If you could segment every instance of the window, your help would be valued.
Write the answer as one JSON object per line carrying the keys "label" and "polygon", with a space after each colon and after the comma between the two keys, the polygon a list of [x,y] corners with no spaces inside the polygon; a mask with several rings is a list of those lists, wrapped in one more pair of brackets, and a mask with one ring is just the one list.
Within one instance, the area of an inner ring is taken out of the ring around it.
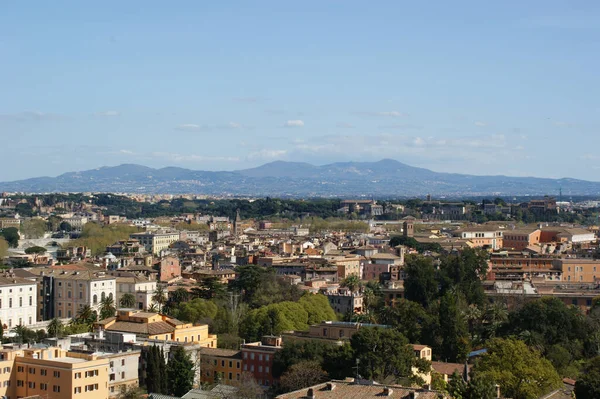
{"label": "window", "polygon": [[113,368],[114,367],[114,363],[112,360],[110,363],[110,368]]}
{"label": "window", "polygon": [[255,356],[254,352],[253,354],[252,352],[250,355],[251,360],[254,360]]}
{"label": "window", "polygon": [[109,381],[115,381],[116,377],[116,375],[117,374],[113,373],[109,375]]}
{"label": "window", "polygon": [[67,293],[67,298],[71,298],[72,297],[72,293],[73,292],[69,291]]}
{"label": "window", "polygon": [[40,375],[45,376],[47,375],[47,370],[45,369],[40,369]]}
{"label": "window", "polygon": [[125,372],[121,372],[121,378],[124,379],[125,379]]}
{"label": "window", "polygon": [[32,323],[32,319],[31,315],[28,319],[28,324],[31,325]]}
{"label": "window", "polygon": [[48,389],[48,385],[45,383],[40,383],[40,389],[42,390],[46,390]]}
{"label": "window", "polygon": [[98,300],[97,294],[94,294],[93,299],[93,303],[94,305],[97,304]]}
{"label": "window", "polygon": [[247,359],[248,355],[247,357],[248,353],[246,352],[245,351],[243,355],[244,359]]}
{"label": "window", "polygon": [[221,366],[224,367],[225,367],[225,362],[223,359],[221,362]]}
{"label": "window", "polygon": [[18,372],[24,372],[24,367],[22,366],[18,366],[17,369]]}
{"label": "window", "polygon": [[30,375],[31,374],[35,374],[35,368],[29,367],[28,371]]}
{"label": "window", "polygon": [[263,359],[263,355],[261,354],[259,354],[258,359],[260,361],[264,360]]}
{"label": "window", "polygon": [[265,372],[268,373],[269,373],[269,368],[267,365],[265,368]]}
{"label": "window", "polygon": [[24,385],[24,381],[22,380],[17,380],[17,387],[23,387]]}
{"label": "window", "polygon": [[80,291],[79,294],[79,299],[83,299],[83,292]]}
{"label": "window", "polygon": [[60,392],[60,386],[56,385],[54,385],[53,388],[53,392]]}
{"label": "window", "polygon": [[74,377],[75,379],[79,379],[81,378],[81,374],[80,372],[76,372]]}
{"label": "window", "polygon": [[74,394],[82,393],[81,392],[81,387],[75,387],[74,390]]}
{"label": "window", "polygon": [[[54,373],[53,374],[55,378],[60,378],[60,371],[54,371]],[[55,392],[57,392],[56,390]]]}
{"label": "window", "polygon": [[124,366],[125,366],[125,359],[122,359],[121,361],[121,365]]}
{"label": "window", "polygon": [[12,298],[9,298],[9,308],[12,308]]}
{"label": "window", "polygon": [[28,382],[28,386],[30,389],[34,389],[35,387],[35,382],[30,381]]}
{"label": "window", "polygon": [[232,380],[233,376],[231,372],[229,372],[228,376],[229,380]]}
{"label": "window", "polygon": [[229,368],[232,368],[233,366],[233,362],[231,361],[229,361]]}
{"label": "window", "polygon": [[32,296],[29,296],[29,306],[32,306],[33,300]]}

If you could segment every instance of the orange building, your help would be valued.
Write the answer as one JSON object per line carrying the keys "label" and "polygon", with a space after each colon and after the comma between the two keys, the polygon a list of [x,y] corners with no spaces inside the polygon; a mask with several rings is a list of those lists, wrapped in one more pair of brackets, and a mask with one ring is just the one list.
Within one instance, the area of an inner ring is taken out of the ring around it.
{"label": "orange building", "polygon": [[75,398],[98,399],[105,399],[109,396],[108,379],[108,373],[109,363],[108,359],[100,359],[97,355],[83,354],[73,354],[58,348],[30,348],[26,349],[8,349],[0,350],[0,394],[7,398],[18,398],[36,396],[51,399],[71,399]]}
{"label": "orange building", "polygon": [[201,382],[210,384],[219,383],[229,384],[234,381],[240,381],[242,372],[242,352],[238,350],[234,350],[211,348],[201,348],[200,352],[201,356]]}
{"label": "orange building", "polygon": [[524,229],[522,230],[509,230],[504,232],[503,237],[503,247],[516,250],[523,250],[530,246],[536,245],[541,242],[541,236],[542,232],[538,229]]}
{"label": "orange building", "polygon": [[117,316],[105,319],[96,323],[96,327],[102,330],[135,334],[140,337],[164,341],[189,342],[199,343],[202,347],[217,348],[217,336],[208,332],[208,325],[204,324],[198,325],[194,325],[190,323],[185,323],[176,319],[162,314],[131,310],[119,310]]}
{"label": "orange building", "polygon": [[587,283],[595,283],[598,277],[600,277],[600,261],[591,259],[558,259],[553,262],[554,268],[562,272],[562,281],[580,282]]}

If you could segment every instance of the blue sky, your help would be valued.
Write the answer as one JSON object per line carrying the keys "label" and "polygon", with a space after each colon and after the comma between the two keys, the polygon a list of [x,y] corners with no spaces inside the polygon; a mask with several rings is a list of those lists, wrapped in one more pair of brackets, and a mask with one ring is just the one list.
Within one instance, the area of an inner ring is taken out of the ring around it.
{"label": "blue sky", "polygon": [[280,159],[321,164],[339,161],[374,161],[387,157],[432,170],[476,174],[497,174],[598,179],[600,151],[600,1],[442,1],[428,2],[388,1],[113,1],[93,2],[56,0],[51,2],[4,1],[0,5],[0,135],[4,168],[0,168],[0,182],[124,163],[138,163],[153,167],[178,166],[208,170],[236,170]]}

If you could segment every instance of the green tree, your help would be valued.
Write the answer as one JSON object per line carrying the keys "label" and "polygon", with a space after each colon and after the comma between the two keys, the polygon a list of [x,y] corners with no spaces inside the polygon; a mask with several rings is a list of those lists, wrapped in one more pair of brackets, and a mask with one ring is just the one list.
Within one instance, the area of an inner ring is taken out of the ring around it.
{"label": "green tree", "polygon": [[49,216],[46,223],[47,225],[47,230],[50,231],[58,231],[59,229],[60,224],[63,220],[60,216],[52,215],[50,216]]}
{"label": "green tree", "polygon": [[470,350],[470,341],[467,321],[465,317],[465,312],[460,308],[464,308],[464,301],[461,293],[449,291],[441,298],[439,312],[440,334],[442,338],[441,351],[440,355],[444,360],[452,362],[464,362]]}
{"label": "green tree", "polygon": [[64,221],[60,223],[59,227],[60,231],[69,232],[73,231],[73,228],[71,224],[65,221]]}
{"label": "green tree", "polygon": [[166,382],[166,376],[163,371],[165,362],[160,349],[155,344],[144,351],[145,368],[146,372],[145,385],[148,393],[166,393],[165,380]]}
{"label": "green tree", "polygon": [[583,371],[577,380],[575,386],[575,394],[578,399],[593,399],[600,398],[600,357],[595,357],[587,362],[583,369]]}
{"label": "green tree", "polygon": [[121,298],[119,302],[120,306],[124,308],[133,308],[135,305],[136,298],[135,297],[132,293],[124,293]]}
{"label": "green tree", "polygon": [[197,298],[187,302],[183,302],[176,305],[171,311],[170,315],[180,320],[193,323],[204,322],[208,322],[216,317],[218,309],[218,307],[214,302],[203,299]]}
{"label": "green tree", "polygon": [[414,361],[414,353],[407,339],[400,333],[392,329],[373,327],[363,327],[356,333],[352,337],[350,341],[352,348],[359,363],[359,372],[364,378],[382,381],[391,378],[397,380],[403,377],[408,377],[412,375],[411,368]]}
{"label": "green tree", "polygon": [[447,291],[455,287],[463,294],[468,304],[476,304],[480,306],[484,304],[486,300],[485,294],[481,282],[486,276],[488,267],[487,260],[487,252],[468,248],[455,255],[450,255],[442,258],[442,263],[440,267],[440,283],[442,296]]}
{"label": "green tree", "polygon": [[345,287],[352,292],[357,292],[359,289],[361,285],[361,281],[357,274],[351,274],[342,280],[340,284],[341,287]]}
{"label": "green tree", "polygon": [[90,305],[84,305],[79,311],[76,317],[76,322],[82,324],[84,324],[90,326],[97,320],[97,316],[96,312],[92,309]]}
{"label": "green tree", "polygon": [[476,374],[501,386],[502,391],[505,396],[517,399],[535,399],[561,386],[561,379],[549,361],[541,357],[540,353],[527,347],[523,342],[512,338],[506,339],[495,338],[488,342],[488,352],[479,360],[474,369]]}
{"label": "green tree", "polygon": [[0,232],[0,236],[4,236],[3,237],[11,248],[15,248],[18,246],[19,238],[19,231],[18,229],[13,227],[8,227],[10,228],[1,229]]}
{"label": "green tree", "polygon": [[110,317],[114,317],[116,312],[116,306],[115,308],[113,297],[110,295],[102,299],[100,303],[100,319],[103,320]]}
{"label": "green tree", "polygon": [[43,247],[37,246],[34,246],[26,248],[24,252],[27,254],[43,254],[47,252],[47,249]]}
{"label": "green tree", "polygon": [[408,338],[411,343],[417,343],[422,342],[421,334],[424,324],[428,321],[429,316],[425,309],[418,303],[401,298],[396,301],[394,306],[380,306],[377,310],[377,315],[378,321],[382,324],[391,326]]}
{"label": "green tree", "polygon": [[53,318],[50,322],[47,327],[48,335],[51,337],[60,337],[62,334],[64,329],[64,325],[63,324],[59,318]]}
{"label": "green tree", "polygon": [[306,323],[309,325],[317,324],[323,321],[335,321],[336,317],[335,312],[332,308],[327,297],[321,294],[313,294],[306,292],[300,299],[298,302],[306,312],[308,316]]}
{"label": "green tree", "polygon": [[191,390],[193,386],[194,376],[194,365],[189,356],[181,346],[175,346],[177,347],[172,347],[169,361],[166,368],[167,381],[169,382],[169,388],[168,393],[174,396],[181,397]]}
{"label": "green tree", "polygon": [[189,297],[189,293],[185,288],[181,287],[172,292],[171,297],[172,303],[173,301],[176,305],[177,304],[188,301]]}
{"label": "green tree", "polygon": [[405,299],[419,303],[427,308],[436,297],[438,292],[438,283],[436,280],[436,272],[431,258],[427,258],[420,256],[411,256],[406,258],[406,264],[405,269],[406,277],[404,281]]}
{"label": "green tree", "polygon": [[201,279],[198,283],[197,287],[192,288],[191,294],[196,297],[200,298],[209,299],[221,299],[225,297],[227,292],[225,284],[222,283],[219,277],[215,276],[208,276]]}
{"label": "green tree", "polygon": [[157,285],[157,287],[152,296],[152,302],[156,305],[158,313],[161,313],[163,310],[163,308],[167,301],[166,295],[166,291],[162,285]]}

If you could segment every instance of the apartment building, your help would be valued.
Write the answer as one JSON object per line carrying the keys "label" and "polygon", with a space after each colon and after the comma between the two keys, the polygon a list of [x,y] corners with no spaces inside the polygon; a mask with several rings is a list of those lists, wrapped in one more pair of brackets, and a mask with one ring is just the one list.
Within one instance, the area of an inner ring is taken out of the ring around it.
{"label": "apartment building", "polygon": [[331,306],[336,313],[341,314],[348,314],[346,313],[355,314],[359,314],[363,312],[363,295],[360,293],[353,293],[348,290],[340,290],[332,292],[326,292],[325,294],[327,297]]}
{"label": "apartment building", "polygon": [[595,283],[600,275],[600,260],[588,259],[582,259],[570,258],[568,259],[558,259],[553,262],[553,268],[561,273],[562,277],[562,281],[585,283]]}
{"label": "apartment building", "polygon": [[64,318],[75,317],[84,306],[89,305],[94,311],[99,311],[101,301],[107,297],[116,298],[116,277],[108,275],[103,271],[85,270],[51,270],[44,269],[40,271],[42,278],[40,294],[41,298],[40,316],[42,320],[49,320],[55,317]]}
{"label": "apartment building", "polygon": [[102,320],[96,323],[96,327],[101,330],[113,332],[130,333],[142,338],[163,341],[172,341],[186,343],[198,343],[203,347],[217,348],[217,335],[209,334],[208,329],[208,325],[203,324],[199,325],[195,325],[183,322],[163,314],[121,309],[117,312],[117,316]]}
{"label": "apartment building", "polygon": [[160,261],[159,267],[159,277],[160,281],[168,281],[177,277],[181,277],[181,268],[180,264],[179,259],[173,256],[167,256]]}
{"label": "apartment building", "polygon": [[272,385],[275,380],[272,375],[273,361],[275,354],[282,349],[282,338],[275,336],[264,336],[260,342],[243,344],[241,348],[243,360],[243,368],[244,372],[249,372],[260,385],[267,387]]}
{"label": "apartment building", "polygon": [[539,244],[541,239],[541,230],[537,229],[522,229],[518,230],[508,230],[504,232],[503,237],[503,247],[516,250],[523,250],[531,246]]}
{"label": "apartment building", "polygon": [[201,382],[210,384],[221,383],[228,385],[235,381],[240,381],[242,372],[242,351],[238,350],[234,350],[211,348],[200,348],[201,368]]}
{"label": "apartment building", "polygon": [[0,322],[6,329],[10,329],[20,325],[28,326],[36,323],[37,319],[37,286],[36,282],[24,278],[20,278],[9,272],[0,274]]}
{"label": "apartment building", "polygon": [[496,228],[484,226],[475,226],[473,227],[469,227],[455,232],[455,235],[470,242],[472,247],[484,247],[497,250],[503,247],[503,231]]}
{"label": "apartment building", "polygon": [[0,395],[8,399],[14,399],[34,396],[38,396],[49,399],[71,399],[79,397],[89,399],[104,399],[108,397],[108,371],[109,361],[105,359],[100,359],[95,355],[91,355],[71,353],[61,349],[46,346],[23,349],[0,349]]}
{"label": "apartment building", "polygon": [[155,232],[148,232],[132,234],[130,235],[130,239],[134,240],[138,240],[140,244],[144,246],[146,251],[151,253],[155,255],[160,255],[161,251],[168,248],[170,244],[179,240],[180,235],[179,232],[170,232],[159,231]]}
{"label": "apartment building", "polygon": [[0,218],[0,229],[11,228],[15,228],[18,230],[20,230],[21,223],[20,219],[12,218]]}
{"label": "apartment building", "polygon": [[141,310],[143,309],[147,309],[152,306],[153,302],[152,298],[157,288],[157,281],[143,275],[135,275],[131,276],[116,277],[117,290],[116,291],[116,305],[118,307],[124,294],[129,293],[135,296],[135,303],[134,307]]}
{"label": "apartment building", "polygon": [[117,353],[101,353],[98,355],[100,359],[107,359],[109,362],[108,379],[109,397],[115,397],[130,388],[137,387],[139,386],[139,364],[141,352],[140,350],[130,350],[126,351],[120,351]]}

